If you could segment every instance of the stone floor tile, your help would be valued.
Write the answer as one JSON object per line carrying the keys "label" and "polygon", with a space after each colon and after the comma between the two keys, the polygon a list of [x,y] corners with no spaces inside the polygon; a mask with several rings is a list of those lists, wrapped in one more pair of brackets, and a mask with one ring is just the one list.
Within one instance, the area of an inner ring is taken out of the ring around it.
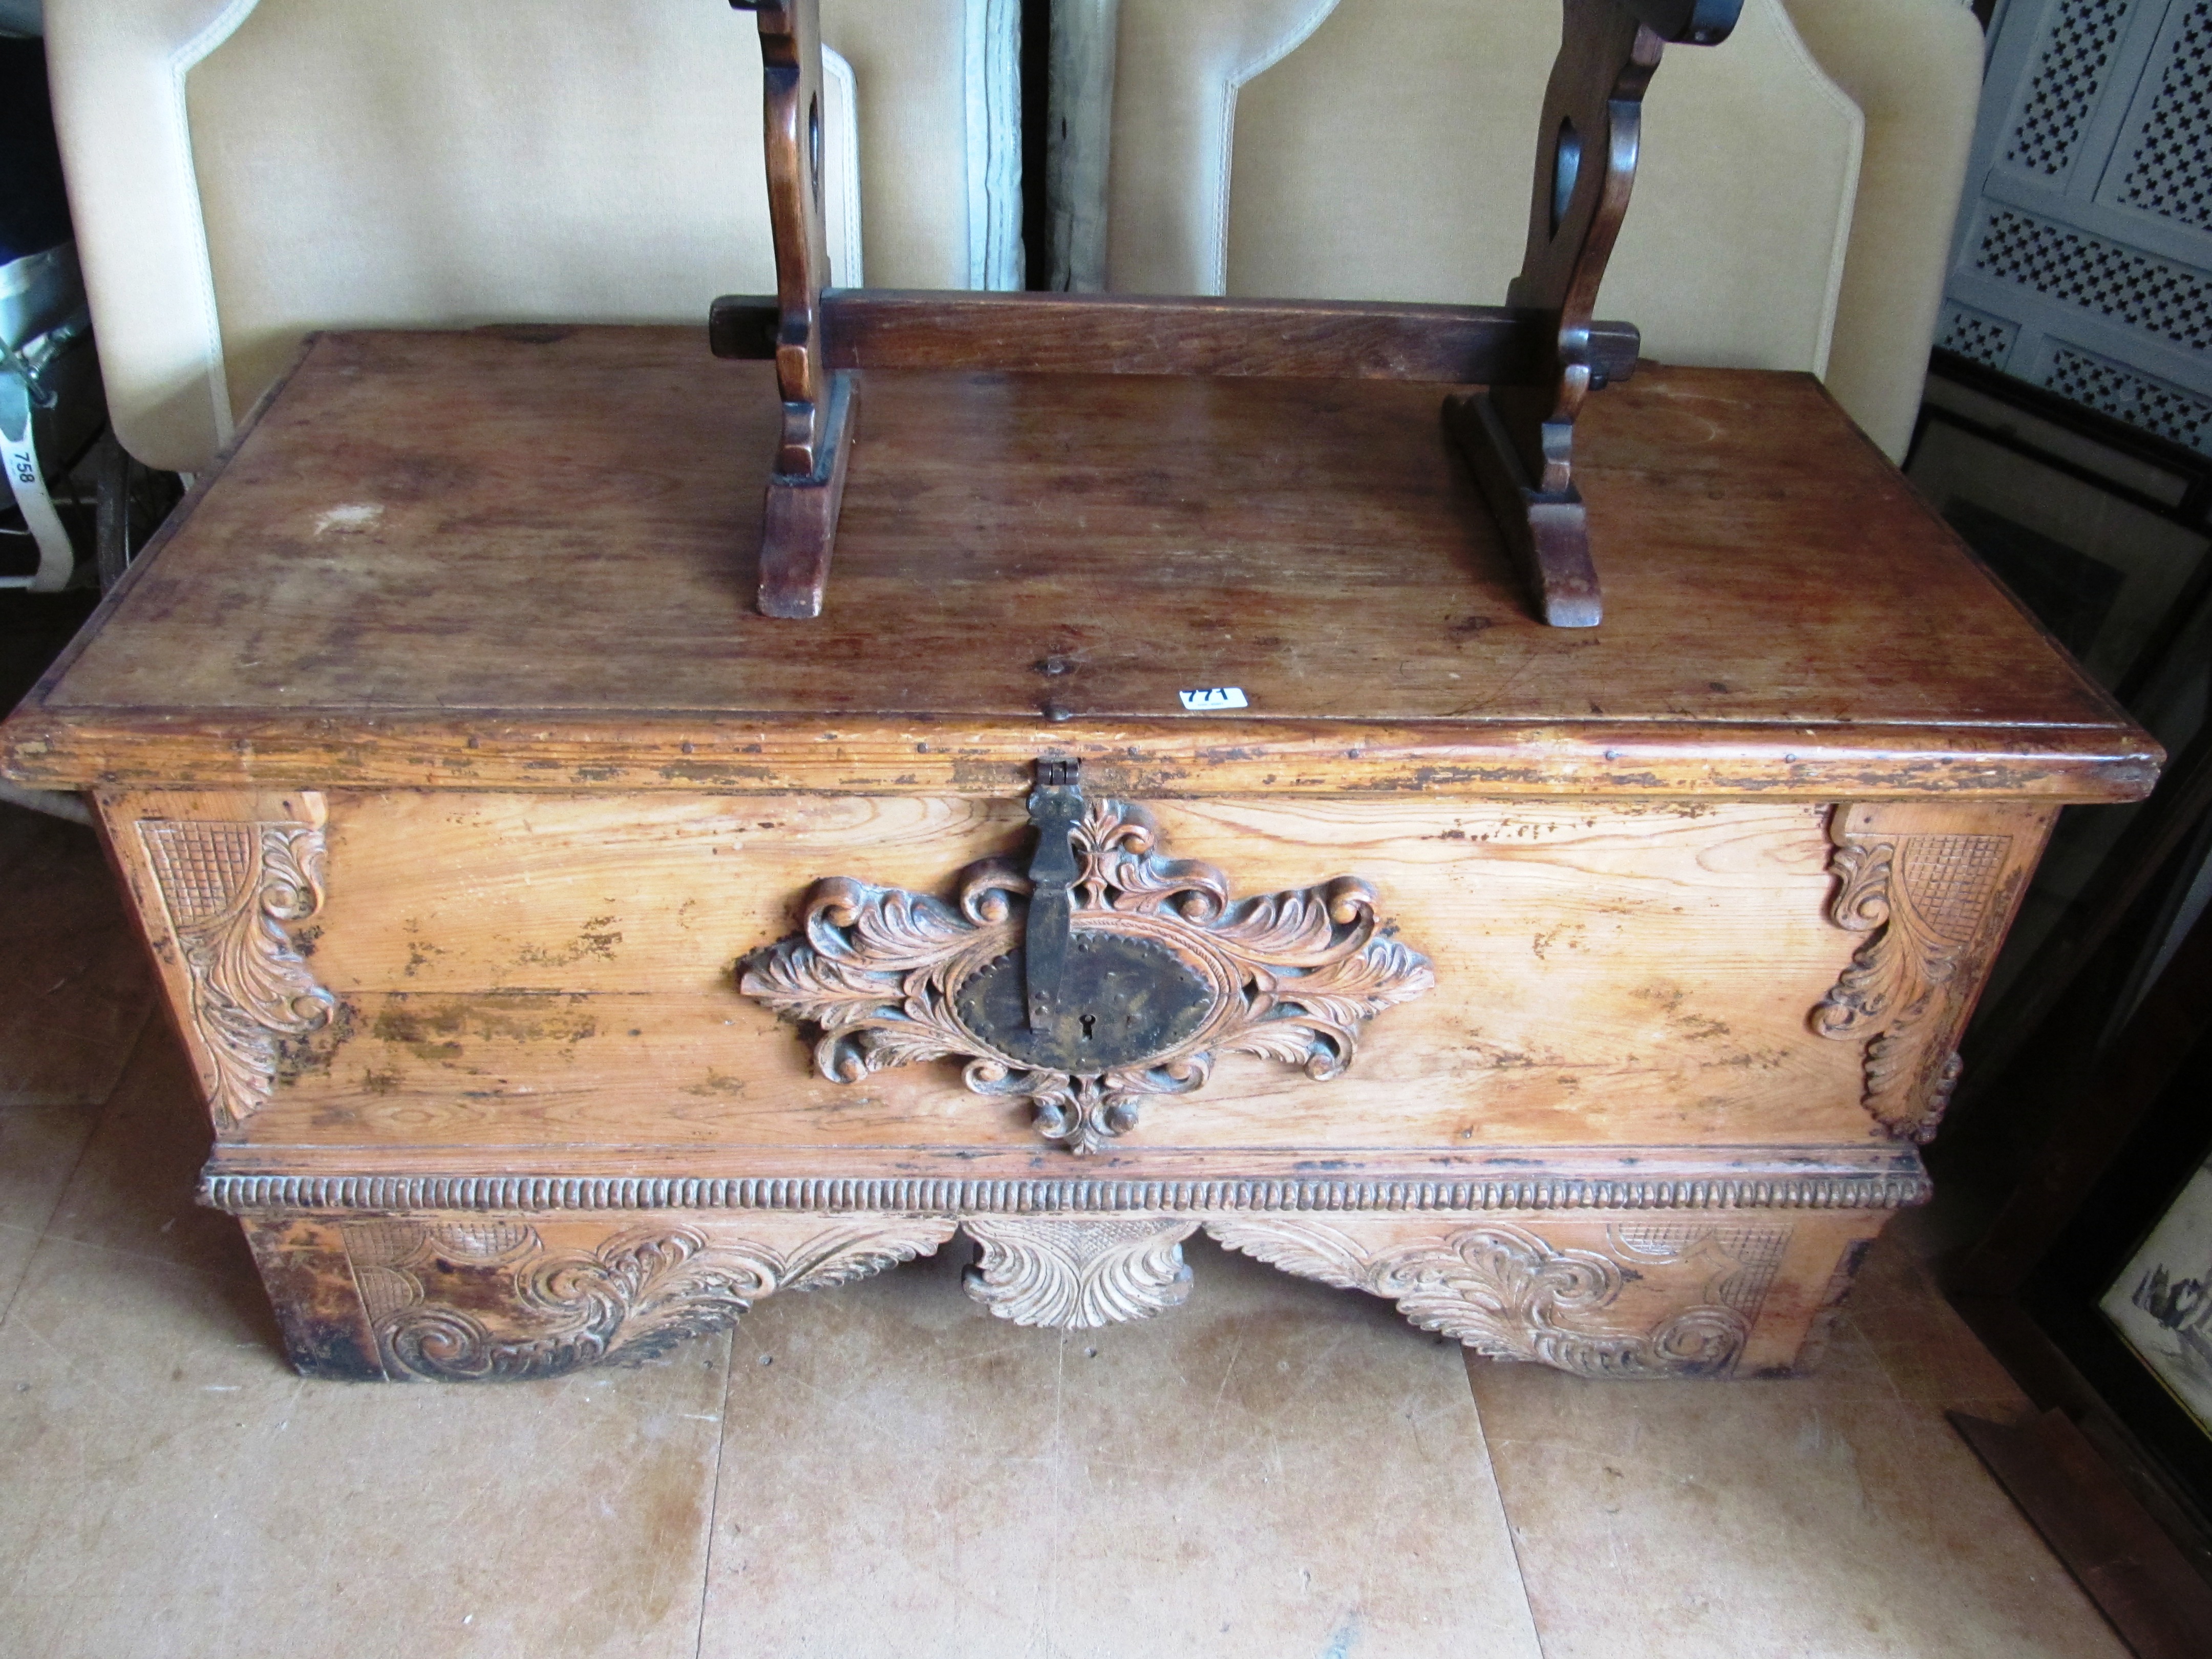
{"label": "stone floor tile", "polygon": [[64,1192],[97,1121],[95,1113],[81,1107],[20,1107],[0,1112],[0,1318],[3,1316],[36,1246]]}
{"label": "stone floor tile", "polygon": [[73,1178],[47,1224],[56,1237],[227,1273],[251,1271],[249,1255],[237,1219],[202,1207],[197,1201],[198,1182],[212,1142],[211,1128],[188,1058],[166,1018],[149,1023],[105,1109]]}
{"label": "stone floor tile", "polygon": [[758,1308],[737,1334],[701,1653],[704,1659],[765,1654],[978,1659],[1018,1654],[1068,1659],[1303,1654],[1537,1658],[1538,1650],[1456,1348],[1410,1329],[1386,1304],[1298,1281],[1197,1241],[1186,1247],[1196,1275],[1191,1302],[1152,1322],[1086,1334],[1023,1329],[993,1319],[959,1291],[967,1245],[957,1238],[935,1258],[834,1292],[776,1298]]}
{"label": "stone floor tile", "polygon": [[8,897],[0,909],[0,1107],[99,1104],[107,1098],[154,1005],[151,969],[91,829],[0,803],[0,889]]}
{"label": "stone floor tile", "polygon": [[1923,1227],[1893,1228],[1879,1238],[1852,1285],[1846,1316],[1862,1330],[1895,1389],[1918,1405],[1939,1409],[1967,1405],[2008,1420],[2032,1408],[2028,1398],[1944,1297],[1938,1285],[1936,1267],[1925,1252],[1931,1237]]}
{"label": "stone floor tile", "polygon": [[548,1655],[693,1659],[729,1344],[717,1334],[638,1370],[601,1370],[553,1382],[475,1386],[312,1383],[284,1367],[258,1280],[49,1237],[0,1330],[0,1623],[9,1650],[58,1659],[295,1659],[302,1654],[540,1659]]}
{"label": "stone floor tile", "polygon": [[1542,1369],[1469,1358],[1468,1368],[1547,1659],[1668,1659],[1714,1654],[1899,1659],[2124,1659],[2125,1648],[1942,1415],[1945,1405],[2002,1407],[2018,1392],[1940,1299],[1908,1241],[1884,1241],[1870,1259],[1819,1374],[1798,1381],[1622,1384],[1590,1382]]}
{"label": "stone floor tile", "polygon": [[[1815,1382],[1824,1400],[1836,1401],[1849,1399],[1893,1402],[1898,1394],[1875,1350],[1848,1310],[1835,1322],[1814,1377],[1796,1380]],[[1470,1356],[1470,1369],[1480,1363]]]}
{"label": "stone floor tile", "polygon": [[276,1655],[693,1655],[729,1345],[718,1334],[638,1370],[609,1369],[554,1382],[475,1387],[307,1383],[285,1366],[270,1311],[234,1220],[197,1207],[192,1193],[210,1137],[187,1061],[165,1024],[146,1033],[105,1111],[19,1109],[0,1114],[0,1133],[10,1137],[50,1117],[74,1120],[84,1139],[51,1182],[39,1219],[46,1230],[0,1329],[0,1626],[21,1651],[60,1659]]}

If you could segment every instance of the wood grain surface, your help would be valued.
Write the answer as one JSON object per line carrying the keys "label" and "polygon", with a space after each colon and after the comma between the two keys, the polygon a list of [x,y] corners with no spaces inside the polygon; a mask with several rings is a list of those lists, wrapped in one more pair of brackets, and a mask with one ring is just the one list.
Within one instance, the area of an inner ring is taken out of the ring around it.
{"label": "wood grain surface", "polygon": [[[821,295],[831,368],[1418,380],[1460,385],[1549,377],[1554,343],[1544,313],[1494,307],[1081,293],[1017,293],[829,289]],[[766,360],[775,356],[780,313],[774,296],[717,298],[709,312],[709,346],[719,357]],[[1601,380],[1625,380],[1634,372],[1640,337],[1632,324],[1596,320],[1589,325],[1589,350]]]}
{"label": "wood grain surface", "polygon": [[[1578,456],[1610,604],[1604,627],[1563,634],[1529,617],[1474,488],[1446,449],[1434,390],[1403,384],[870,372],[827,611],[803,626],[749,614],[761,501],[779,430],[772,369],[712,360],[696,330],[548,330],[325,337],[185,523],[108,600],[94,637],[9,722],[0,751],[9,775],[34,783],[1018,790],[1038,753],[1084,755],[1133,792],[1713,793],[1835,799],[1936,793],[2127,799],[2148,787],[2159,751],[2012,604],[1808,376],[1655,368],[1590,404]],[[1183,714],[1178,692],[1217,684],[1245,690],[1241,714]]]}
{"label": "wood grain surface", "polygon": [[[1025,1107],[968,1093],[950,1061],[908,1066],[844,1085],[816,1075],[807,1040],[734,988],[736,960],[787,934],[805,890],[826,875],[943,895],[964,864],[1026,847],[1025,817],[1015,801],[948,797],[554,795],[332,792],[327,798],[327,888],[296,946],[335,1007],[327,1024],[279,1048],[269,1098],[231,1133],[248,1144],[506,1147],[657,1144],[762,1148],[1032,1148]],[[1348,1076],[1322,1084],[1279,1063],[1231,1055],[1199,1093],[1151,1103],[1132,1147],[1282,1149],[1844,1144],[1875,1139],[1859,1042],[1825,1041],[1812,1020],[1866,939],[1827,915],[1836,883],[1826,811],[1804,804],[1324,802],[1279,798],[1158,804],[1163,845],[1224,867],[1237,896],[1358,875],[1376,887],[1379,913],[1436,964],[1437,989],[1377,1017]],[[283,798],[172,793],[103,796],[101,810],[180,1006],[188,1006],[144,824],[270,820]],[[2008,836],[2032,861],[2046,810],[1960,804],[1944,823]],[[1946,992],[1964,1006],[1986,964],[1978,958]]]}
{"label": "wood grain surface", "polygon": [[[735,1323],[769,1294],[836,1287],[946,1244],[954,1218],[861,1212],[837,1216],[666,1211],[495,1220],[465,1213],[251,1217],[245,1230],[276,1305],[290,1358],[305,1375],[356,1380],[465,1381],[556,1376],[604,1359],[649,1358],[680,1340]],[[1568,1216],[1507,1212],[1478,1217],[1238,1217],[1205,1223],[1224,1243],[1287,1271],[1389,1299],[1413,1322],[1492,1357],[1538,1361],[1596,1377],[1786,1376],[1816,1364],[1845,1261],[1881,1219],[1865,1212],[1804,1215],[1716,1212],[1661,1220],[1634,1212]],[[1174,1312],[1192,1285],[1175,1241],[1195,1231],[1195,1216],[960,1218],[982,1257],[967,1277],[968,1294],[1019,1323],[1083,1327]]]}

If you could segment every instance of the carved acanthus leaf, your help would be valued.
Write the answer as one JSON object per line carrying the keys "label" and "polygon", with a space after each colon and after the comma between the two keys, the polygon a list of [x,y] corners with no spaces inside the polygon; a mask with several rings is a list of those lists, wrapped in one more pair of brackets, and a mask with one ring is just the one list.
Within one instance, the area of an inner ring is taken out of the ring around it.
{"label": "carved acanthus leaf", "polygon": [[1310,1076],[1323,1081],[1342,1074],[1352,1060],[1362,1025],[1382,1011],[1433,988],[1435,974],[1426,960],[1393,939],[1364,939],[1360,950],[1294,976],[1276,975],[1255,964],[1246,992],[1255,1020],[1221,1042],[1222,1048],[1259,1054],[1305,1067]]}
{"label": "carved acanthus leaf", "polygon": [[1185,1219],[970,1218],[962,1224],[978,1247],[977,1261],[963,1275],[969,1295],[1000,1317],[1020,1325],[1081,1328],[1147,1318],[1188,1299],[1192,1279],[1180,1247],[1198,1223]]}
{"label": "carved acanthus leaf", "polygon": [[1084,869],[1076,882],[1087,908],[1115,908],[1136,914],[1171,913],[1194,924],[1208,925],[1221,915],[1228,902],[1228,885],[1223,872],[1201,861],[1170,860],[1157,854],[1158,829],[1143,810],[1111,799],[1091,802],[1074,833],[1074,846]]}
{"label": "carved acanthus leaf", "polygon": [[817,884],[805,902],[802,935],[756,955],[743,965],[738,987],[787,1018],[819,1028],[814,1056],[819,1074],[834,1082],[852,1082],[884,1068],[972,1051],[969,1040],[951,1012],[946,983],[1003,952],[1013,938],[1010,921],[979,921],[928,896],[835,877]]}
{"label": "carved acanthus leaf", "polygon": [[[741,963],[738,988],[783,1017],[816,1028],[815,1066],[824,1079],[849,1083],[890,1066],[950,1057],[967,1060],[963,1080],[975,1093],[1025,1097],[1042,1135],[1081,1153],[1134,1127],[1140,1101],[1202,1087],[1218,1053],[1243,1052],[1299,1066],[1317,1080],[1339,1077],[1352,1060],[1364,1022],[1434,986],[1431,963],[1377,922],[1374,890],[1352,876],[1229,904],[1227,878],[1208,864],[1161,857],[1150,817],[1125,802],[1090,801],[1069,833],[1078,865],[1068,924],[1077,945],[1122,942],[1123,958],[1160,967],[1201,1005],[1146,1046],[1055,1048],[1049,1065],[963,1005],[963,990],[1019,954],[1030,881],[1003,860],[971,866],[957,879],[957,903],[841,877],[817,883],[804,904],[801,931]],[[1121,1024],[1121,1006],[1088,1011],[1111,1029]]]}
{"label": "carved acanthus leaf", "polygon": [[1594,1251],[1555,1247],[1531,1232],[1504,1223],[1450,1228],[1414,1241],[1381,1243],[1351,1228],[1316,1219],[1270,1216],[1208,1221],[1207,1231],[1221,1243],[1298,1275],[1389,1298],[1419,1328],[1444,1334],[1491,1357],[1536,1361],[1588,1376],[1713,1376],[1731,1370],[1750,1332],[1746,1312],[1722,1302],[1699,1302],[1640,1328],[1617,1306],[1636,1273]]}
{"label": "carved acanthus leaf", "polygon": [[1812,1012],[1811,1026],[1820,1036],[1865,1043],[1864,1103],[1890,1135],[1922,1143],[1932,1137],[1960,1070],[1955,1043],[2007,859],[2011,838],[2002,836],[1939,834],[1857,836],[1843,829],[1839,814],[1831,868],[1838,879],[1827,914],[1837,927],[1868,936],[1833,987]]}
{"label": "carved acanthus leaf", "polygon": [[[632,1362],[654,1357],[681,1340],[729,1325],[771,1292],[838,1285],[934,1250],[955,1229],[950,1218],[904,1218],[828,1223],[796,1243],[783,1245],[718,1234],[711,1240],[693,1228],[632,1229],[591,1251],[551,1250],[531,1228],[494,1255],[471,1255],[444,1236],[452,1230],[404,1220],[349,1224],[343,1234],[388,1369],[393,1375],[451,1380],[508,1380],[554,1376],[608,1358]],[[469,1279],[489,1273],[497,1294],[486,1297]]]}
{"label": "carved acanthus leaf", "polygon": [[214,1078],[210,1107],[221,1127],[234,1127],[268,1102],[286,1042],[301,1040],[329,1022],[336,999],[314,980],[289,931],[319,911],[323,900],[324,835],[319,823],[142,820],[137,826],[189,979],[191,1018]]}

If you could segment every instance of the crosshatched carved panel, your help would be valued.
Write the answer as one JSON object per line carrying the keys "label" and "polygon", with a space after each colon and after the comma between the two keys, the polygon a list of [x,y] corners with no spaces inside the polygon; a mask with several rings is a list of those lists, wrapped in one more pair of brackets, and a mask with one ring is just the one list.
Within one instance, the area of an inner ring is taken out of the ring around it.
{"label": "crosshatched carved panel", "polygon": [[2202,453],[2212,451],[2212,400],[2106,358],[2069,347],[2054,347],[2041,381],[2048,388],[2140,428]]}
{"label": "crosshatched carved panel", "polygon": [[1943,349],[1953,351],[1992,368],[2004,368],[2019,331],[2018,325],[1960,306],[1953,305],[1946,308],[1944,323],[1936,343]]}
{"label": "crosshatched carved panel", "polygon": [[1790,1237],[1790,1227],[1778,1224],[1715,1224],[1699,1218],[1613,1223],[1608,1227],[1608,1241],[1616,1255],[1631,1264],[1641,1260],[1672,1266],[1703,1259],[1708,1274],[1701,1291],[1703,1300],[1734,1308],[1748,1322],[1756,1322]]}
{"label": "crosshatched carved panel", "polygon": [[1903,846],[1904,881],[1917,913],[1945,942],[1962,945],[1970,941],[1987,907],[2009,838],[2000,836],[1911,836]]}
{"label": "crosshatched carved panel", "polygon": [[2212,346],[2212,284],[2185,266],[2002,206],[1991,210],[1969,258],[1972,270],[2193,350]]}
{"label": "crosshatched carved panel", "polygon": [[1944,347],[2195,450],[2212,384],[2212,0],[2016,0],[2002,11],[1993,40],[1940,341]]}
{"label": "crosshatched carved panel", "polygon": [[165,900],[175,923],[181,928],[196,928],[222,919],[241,900],[254,871],[258,825],[242,823],[148,821],[139,826]]}
{"label": "crosshatched carved panel", "polygon": [[2069,167],[2084,128],[2111,68],[2112,56],[2130,10],[2131,0],[2067,0],[2057,10],[2042,45],[2037,65],[2004,154],[2007,163],[2045,176],[2056,177]]}
{"label": "crosshatched carved panel", "polygon": [[2159,88],[2128,156],[2120,200],[2127,205],[2203,229],[2212,229],[2212,0],[2191,0],[2159,78]]}

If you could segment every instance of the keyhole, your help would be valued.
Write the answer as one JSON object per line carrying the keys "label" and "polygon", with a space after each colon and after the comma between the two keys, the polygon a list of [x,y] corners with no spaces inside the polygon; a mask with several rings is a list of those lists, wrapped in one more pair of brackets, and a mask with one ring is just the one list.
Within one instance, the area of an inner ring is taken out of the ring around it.
{"label": "keyhole", "polygon": [[1093,1038],[1097,1018],[1095,1014],[1087,1013],[1079,1017],[1083,1038],[1086,1042]]}
{"label": "keyhole", "polygon": [[1550,232],[1555,237],[1571,206],[1579,172],[1582,148],[1581,140],[1571,119],[1563,119],[1555,150]]}

